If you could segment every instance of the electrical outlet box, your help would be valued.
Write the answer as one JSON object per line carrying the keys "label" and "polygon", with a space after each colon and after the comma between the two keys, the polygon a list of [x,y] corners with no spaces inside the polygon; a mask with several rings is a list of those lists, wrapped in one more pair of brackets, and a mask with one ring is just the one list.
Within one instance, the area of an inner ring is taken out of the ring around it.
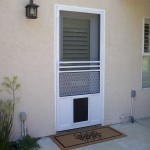
{"label": "electrical outlet box", "polygon": [[131,97],[135,97],[136,95],[136,90],[132,90],[131,93]]}
{"label": "electrical outlet box", "polygon": [[26,119],[26,113],[24,112],[20,112],[20,115],[21,121],[25,121]]}

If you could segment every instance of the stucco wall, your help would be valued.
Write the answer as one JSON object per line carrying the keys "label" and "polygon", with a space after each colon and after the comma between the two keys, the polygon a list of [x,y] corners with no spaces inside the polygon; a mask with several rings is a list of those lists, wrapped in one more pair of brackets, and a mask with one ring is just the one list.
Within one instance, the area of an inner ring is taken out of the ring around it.
{"label": "stucco wall", "polygon": [[45,1],[36,0],[35,3],[40,5],[38,19],[34,20],[25,19],[25,5],[29,2],[25,0],[0,0],[0,58],[1,61],[0,66],[0,81],[2,81],[3,76],[8,76],[17,75],[21,84],[21,88],[16,95],[22,97],[16,106],[14,131],[16,139],[20,137],[21,125],[19,117],[19,112],[25,111],[27,114],[27,126],[29,134],[36,137],[45,136],[55,133],[55,70],[54,65],[55,67],[54,32],[54,7],[56,4],[60,4],[72,6],[77,6],[101,9],[105,9],[106,13],[106,19],[105,66],[105,98],[104,102],[105,106],[104,116],[106,124],[118,123],[120,114],[129,114],[130,110],[130,93],[133,88],[138,92],[135,100],[134,111],[135,118],[141,118],[150,116],[150,89],[143,90],[141,84],[142,44],[142,28],[143,18],[150,16],[150,0],[96,0],[89,1],[85,0],[77,0],[73,1],[67,0],[43,0]]}

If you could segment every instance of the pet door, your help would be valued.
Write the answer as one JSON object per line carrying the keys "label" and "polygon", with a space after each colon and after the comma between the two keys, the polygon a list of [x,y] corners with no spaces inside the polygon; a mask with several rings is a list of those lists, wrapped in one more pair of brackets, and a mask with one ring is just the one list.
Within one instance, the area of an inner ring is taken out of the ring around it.
{"label": "pet door", "polygon": [[74,99],[73,107],[74,113],[74,117],[73,115],[74,121],[74,123],[85,121],[88,121],[88,98],[77,98],[79,99]]}

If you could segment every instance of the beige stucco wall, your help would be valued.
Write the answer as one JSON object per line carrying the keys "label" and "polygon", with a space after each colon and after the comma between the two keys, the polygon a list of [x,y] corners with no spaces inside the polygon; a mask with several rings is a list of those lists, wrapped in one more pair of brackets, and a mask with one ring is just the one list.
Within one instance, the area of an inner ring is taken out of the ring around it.
{"label": "beige stucco wall", "polygon": [[54,7],[56,4],[60,4],[72,6],[77,6],[101,9],[105,9],[106,15],[106,39],[105,46],[106,44],[105,55],[105,77],[104,112],[105,124],[120,123],[119,116],[123,114],[129,114],[130,110],[130,93],[133,88],[138,92],[135,100],[134,111],[135,118],[141,118],[150,116],[150,89],[144,90],[141,87],[141,75],[142,53],[142,27],[143,17],[150,17],[150,0],[94,0],[90,1],[84,0],[77,0],[73,1],[69,0],[43,0],[45,1],[36,0],[35,3],[39,5],[39,18],[35,20],[26,19],[25,14],[25,5],[29,2],[26,0],[0,0],[0,61],[1,59],[0,68],[0,81],[2,82],[3,76],[8,76],[17,75],[21,84],[21,88],[16,95],[22,97],[16,106],[14,131],[16,139],[20,137],[21,125],[19,117],[19,112],[25,111],[27,114],[27,122],[28,133],[36,137],[46,136],[55,133],[55,70],[54,65],[55,67],[54,32]]}

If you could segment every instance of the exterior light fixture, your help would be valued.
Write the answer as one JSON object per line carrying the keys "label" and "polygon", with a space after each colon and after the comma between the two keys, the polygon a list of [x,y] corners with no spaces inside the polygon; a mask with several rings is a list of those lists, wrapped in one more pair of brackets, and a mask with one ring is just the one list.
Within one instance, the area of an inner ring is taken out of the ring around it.
{"label": "exterior light fixture", "polygon": [[37,17],[37,10],[39,6],[33,3],[33,0],[30,0],[29,4],[25,6],[27,7],[25,7],[26,9],[26,17],[30,19],[36,19]]}

